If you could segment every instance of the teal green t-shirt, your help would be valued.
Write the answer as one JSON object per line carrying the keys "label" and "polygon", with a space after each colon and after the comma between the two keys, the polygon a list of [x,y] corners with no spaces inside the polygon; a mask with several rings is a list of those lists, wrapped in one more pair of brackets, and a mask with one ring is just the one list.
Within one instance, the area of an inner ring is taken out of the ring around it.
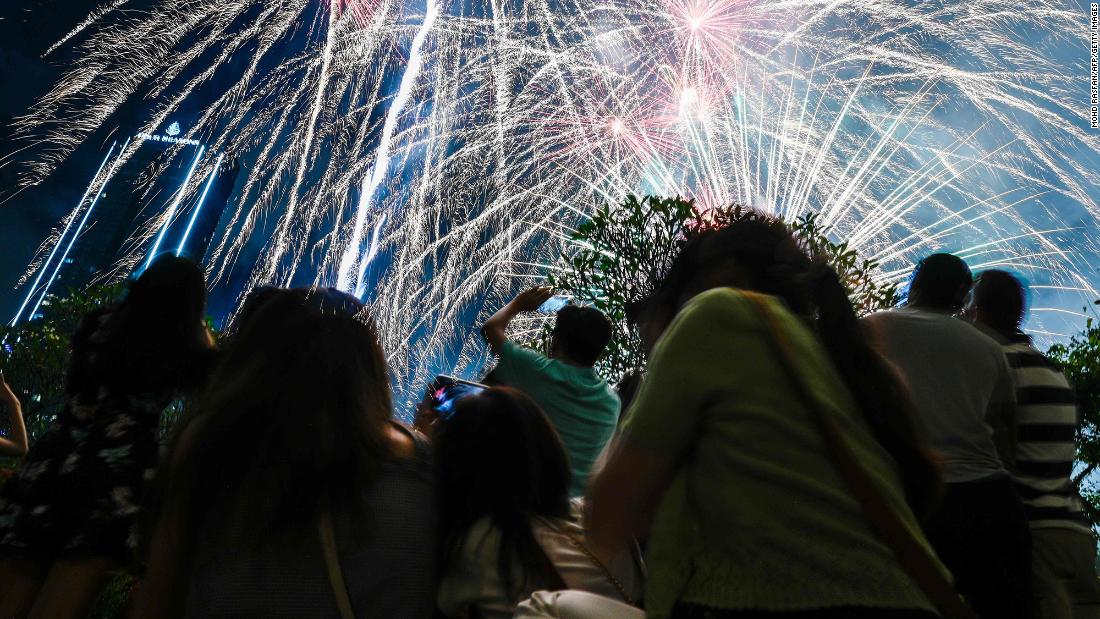
{"label": "teal green t-shirt", "polygon": [[538,404],[551,420],[561,437],[570,460],[573,477],[571,489],[571,496],[583,496],[592,467],[615,431],[620,411],[620,400],[607,383],[593,369],[575,366],[551,359],[533,350],[522,347],[511,341],[505,341],[495,373],[502,382],[523,392]]}

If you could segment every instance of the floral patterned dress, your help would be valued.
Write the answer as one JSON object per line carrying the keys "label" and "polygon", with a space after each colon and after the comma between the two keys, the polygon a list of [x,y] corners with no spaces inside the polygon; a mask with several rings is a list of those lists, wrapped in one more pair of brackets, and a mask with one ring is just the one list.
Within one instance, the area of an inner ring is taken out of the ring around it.
{"label": "floral patterned dress", "polygon": [[[33,445],[22,467],[0,489],[0,553],[22,553],[48,558],[96,556],[127,562],[136,547],[136,530],[149,484],[158,462],[160,415],[173,398],[163,394],[118,394],[102,386],[94,397],[73,395],[59,417]],[[79,334],[74,339],[74,356],[80,354]]]}

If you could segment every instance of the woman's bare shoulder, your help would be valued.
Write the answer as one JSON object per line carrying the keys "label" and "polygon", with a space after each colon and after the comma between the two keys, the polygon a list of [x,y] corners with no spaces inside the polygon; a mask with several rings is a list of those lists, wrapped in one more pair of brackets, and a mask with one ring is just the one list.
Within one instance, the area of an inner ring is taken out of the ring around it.
{"label": "woman's bare shoulder", "polygon": [[417,455],[417,446],[412,434],[413,430],[404,426],[401,422],[394,421],[387,426],[387,440],[395,457],[404,460],[409,460],[414,459]]}

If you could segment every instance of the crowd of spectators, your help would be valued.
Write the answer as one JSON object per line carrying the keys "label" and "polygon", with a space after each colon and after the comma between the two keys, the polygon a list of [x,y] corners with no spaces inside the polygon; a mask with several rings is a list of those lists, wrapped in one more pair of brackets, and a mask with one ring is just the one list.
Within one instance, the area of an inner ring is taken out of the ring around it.
{"label": "crowd of spectators", "polygon": [[[127,611],[135,617],[643,618],[1100,619],[1095,540],[1071,477],[1077,412],[1068,381],[1020,329],[1026,316],[1026,285],[1006,271],[990,270],[973,277],[964,261],[950,254],[931,254],[916,265],[905,305],[859,319],[835,270],[805,254],[781,222],[759,215],[693,234],[653,293],[627,308],[648,356],[647,370],[610,385],[596,367],[616,327],[596,308],[570,304],[556,312],[549,349],[541,353],[509,338],[511,320],[541,307],[554,292],[545,286],[523,292],[485,321],[481,332],[498,362],[443,414],[429,391],[414,413],[395,412],[385,354],[367,306],[338,290],[261,288],[251,293],[218,346],[204,323],[205,285],[201,268],[181,258],[159,258],[131,284],[124,301],[89,314],[74,335],[63,412],[29,450],[18,399],[0,379],[0,400],[12,430],[0,442],[0,455],[24,458],[15,476],[0,487],[0,617],[84,617],[113,572],[136,573]],[[167,442],[158,437],[162,412],[171,405],[185,410]]]}

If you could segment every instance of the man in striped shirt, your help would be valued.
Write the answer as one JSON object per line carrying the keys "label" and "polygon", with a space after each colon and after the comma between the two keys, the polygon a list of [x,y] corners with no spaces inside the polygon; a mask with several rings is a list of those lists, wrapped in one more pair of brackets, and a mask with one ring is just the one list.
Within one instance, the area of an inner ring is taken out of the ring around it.
{"label": "man in striped shirt", "polygon": [[1017,392],[1017,435],[1015,479],[1018,491],[1025,504],[1032,533],[1033,563],[1035,594],[1041,619],[1100,618],[1100,585],[1095,573],[1096,549],[1095,539],[1071,477],[1076,448],[1074,438],[1078,420],[1074,393],[1062,372],[1031,344],[1031,339],[1019,329],[1025,313],[1025,289],[1015,277],[1005,271],[992,270],[981,273],[974,285],[966,313],[979,327],[1002,344],[1013,376]]}

